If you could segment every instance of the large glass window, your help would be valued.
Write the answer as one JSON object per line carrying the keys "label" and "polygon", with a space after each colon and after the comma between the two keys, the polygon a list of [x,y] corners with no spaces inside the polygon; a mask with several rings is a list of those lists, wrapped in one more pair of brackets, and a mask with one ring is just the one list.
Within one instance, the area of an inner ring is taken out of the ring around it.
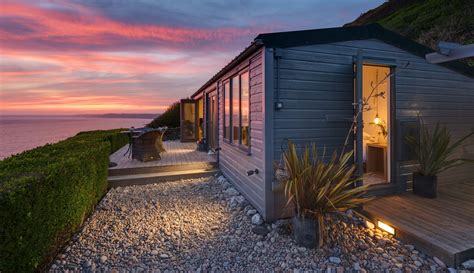
{"label": "large glass window", "polygon": [[241,144],[247,146],[249,146],[249,112],[250,114],[249,107],[249,74],[250,73],[246,72],[241,75],[241,81],[240,79],[241,87],[241,125],[240,129],[241,129],[240,133],[241,137]]}
{"label": "large glass window", "polygon": [[247,71],[233,77],[224,84],[224,138],[237,145],[249,146],[250,109],[249,100],[249,72]]}
{"label": "large glass window", "polygon": [[230,85],[227,81],[224,85],[224,138],[230,140],[230,115],[231,111],[230,106],[230,98],[231,100],[230,91]]}
{"label": "large glass window", "polygon": [[235,143],[239,143],[240,133],[240,109],[239,80],[239,76],[237,76],[232,78],[232,92],[231,90],[232,96],[232,136],[233,134],[232,141]]}

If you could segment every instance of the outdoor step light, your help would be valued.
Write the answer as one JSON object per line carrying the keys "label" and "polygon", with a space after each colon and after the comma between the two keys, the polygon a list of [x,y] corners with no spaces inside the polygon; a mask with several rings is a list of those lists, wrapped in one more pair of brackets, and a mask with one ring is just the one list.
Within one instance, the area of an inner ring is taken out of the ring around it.
{"label": "outdoor step light", "polygon": [[377,224],[378,228],[380,228],[380,229],[389,233],[393,235],[395,235],[395,229],[391,226],[381,221],[378,221]]}

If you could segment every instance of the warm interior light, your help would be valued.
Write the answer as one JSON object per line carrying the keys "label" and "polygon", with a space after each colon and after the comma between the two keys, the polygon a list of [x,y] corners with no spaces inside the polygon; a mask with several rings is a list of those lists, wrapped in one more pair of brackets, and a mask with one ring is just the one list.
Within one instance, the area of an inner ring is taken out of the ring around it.
{"label": "warm interior light", "polygon": [[381,121],[381,120],[378,115],[377,113],[376,115],[373,122],[375,123],[373,124],[379,125]]}
{"label": "warm interior light", "polygon": [[378,221],[377,224],[378,228],[380,228],[380,229],[389,233],[393,235],[395,234],[395,229],[387,224],[381,221]]}

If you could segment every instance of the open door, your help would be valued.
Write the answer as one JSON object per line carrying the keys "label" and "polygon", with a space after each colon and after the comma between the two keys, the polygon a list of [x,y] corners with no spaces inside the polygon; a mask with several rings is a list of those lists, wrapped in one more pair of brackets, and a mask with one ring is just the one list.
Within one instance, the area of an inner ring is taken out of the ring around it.
{"label": "open door", "polygon": [[181,142],[192,142],[197,140],[198,124],[198,106],[197,101],[190,99],[182,99],[180,107],[180,124]]}
{"label": "open door", "polygon": [[382,62],[378,63],[371,60],[365,60],[360,53],[355,63],[355,81],[354,100],[356,120],[354,147],[355,147],[355,160],[357,167],[357,175],[362,178],[361,184],[373,186],[378,185],[392,187],[391,181],[392,163],[392,119],[392,91],[391,76],[394,68]]}
{"label": "open door", "polygon": [[[354,111],[356,123],[355,127],[354,150],[355,161],[357,168],[356,173],[358,177],[363,178],[363,142],[362,140],[363,124],[362,116],[363,112],[363,92],[362,88],[363,70],[363,57],[362,52],[363,51],[359,50],[354,66],[355,74],[355,80],[354,101],[355,111]],[[363,181],[360,181],[359,184],[363,184]]]}

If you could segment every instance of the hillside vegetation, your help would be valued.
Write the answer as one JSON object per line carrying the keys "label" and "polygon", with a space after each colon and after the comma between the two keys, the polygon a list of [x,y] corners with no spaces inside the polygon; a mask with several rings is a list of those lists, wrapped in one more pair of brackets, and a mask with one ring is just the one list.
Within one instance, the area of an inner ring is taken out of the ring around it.
{"label": "hillside vegetation", "polygon": [[162,114],[157,117],[146,126],[148,127],[155,128],[162,127],[166,126],[170,128],[175,128],[180,126],[180,102],[178,101],[169,106],[167,110]]}
{"label": "hillside vegetation", "polygon": [[[433,49],[437,49],[437,41],[444,41],[454,42],[462,44],[469,44],[474,43],[474,1],[470,0],[390,0],[376,8],[368,11],[360,16],[352,22],[345,25],[346,26],[364,25],[371,23],[378,23],[386,28],[401,34]],[[474,66],[474,61],[470,59],[470,64]]]}

